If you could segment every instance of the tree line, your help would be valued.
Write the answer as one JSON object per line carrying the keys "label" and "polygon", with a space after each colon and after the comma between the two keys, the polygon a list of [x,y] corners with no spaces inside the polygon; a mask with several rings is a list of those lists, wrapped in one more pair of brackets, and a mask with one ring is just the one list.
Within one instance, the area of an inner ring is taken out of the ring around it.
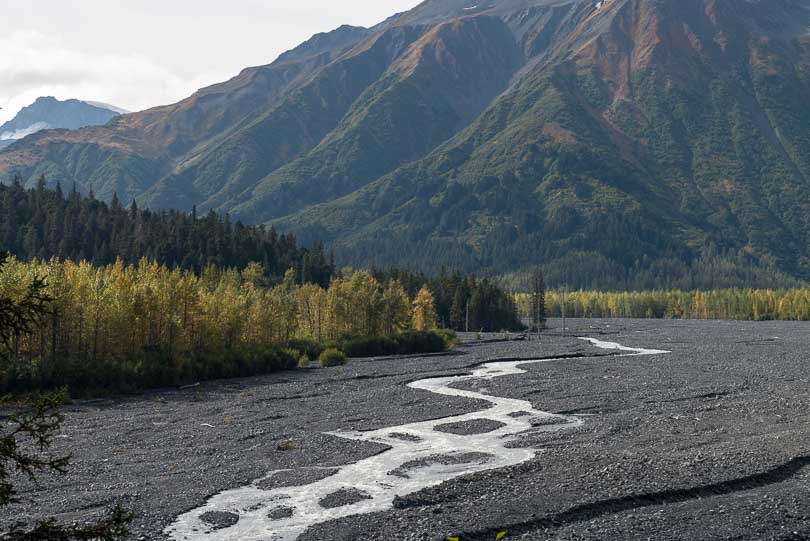
{"label": "tree line", "polygon": [[18,300],[26,294],[26,284],[46,276],[45,291],[50,300],[51,313],[29,329],[18,330],[9,341],[11,362],[4,367],[0,391],[52,388],[66,385],[74,389],[131,390],[216,378],[252,375],[297,366],[303,356],[314,356],[313,348],[337,344],[350,337],[394,336],[409,330],[428,331],[437,328],[438,320],[432,291],[424,285],[411,297],[395,278],[382,283],[364,270],[333,278],[326,288],[314,283],[298,284],[291,269],[279,284],[268,284],[261,264],[251,263],[241,271],[208,266],[199,275],[143,259],[136,265],[127,265],[121,260],[106,266],[57,260],[23,262],[12,257],[0,277],[0,296]]}
{"label": "tree line", "polygon": [[[683,291],[677,290],[659,291],[623,292],[575,291],[565,294],[565,309],[567,317],[593,318],[644,318],[679,319],[768,320],[810,321],[810,288],[795,288],[791,289],[730,289]],[[563,292],[556,290],[546,293],[546,310],[549,317],[562,317]],[[519,293],[516,300],[524,314],[528,312],[529,295]]]}
{"label": "tree line", "polygon": [[394,280],[401,284],[412,297],[424,284],[434,293],[437,318],[441,327],[459,331],[516,331],[524,328],[519,316],[515,298],[496,281],[488,278],[478,278],[472,275],[465,275],[458,271],[450,272],[443,268],[434,277],[420,272],[392,268],[387,270],[372,269],[371,273],[379,280],[383,282]]}
{"label": "tree line", "polygon": [[55,190],[46,189],[46,178],[40,177],[37,188],[26,190],[18,178],[9,186],[0,186],[0,247],[23,260],[57,257],[77,261],[85,260],[97,265],[110,265],[120,258],[126,263],[136,264],[144,257],[166,265],[200,272],[208,266],[245,268],[251,262],[260,263],[268,278],[280,281],[288,269],[294,269],[297,283],[312,282],[326,287],[334,273],[334,265],[324,251],[323,245],[317,242],[310,248],[299,247],[294,235],[277,233],[276,229],[232,223],[228,216],[209,212],[204,217],[171,210],[152,211],[138,209],[135,202],[126,210],[114,195],[110,205],[95,199],[93,195],[83,196],[74,188],[66,195],[58,183]]}
{"label": "tree line", "polygon": [[[326,254],[323,244],[317,241],[309,248],[300,247],[294,235],[278,233],[275,229],[232,223],[228,217],[211,212],[203,216],[167,210],[157,212],[139,209],[135,203],[125,210],[115,196],[110,204],[95,199],[92,194],[84,197],[73,188],[67,195],[57,183],[55,190],[47,189],[45,178],[41,177],[36,188],[25,190],[17,179],[11,186],[0,186],[0,247],[22,260],[59,258],[63,260],[86,261],[97,266],[108,266],[121,259],[124,264],[137,265],[144,258],[165,266],[202,273],[208,267],[244,269],[252,263],[258,263],[263,271],[263,285],[279,285],[291,268],[295,284],[316,284],[324,289],[337,274],[332,254]],[[412,299],[425,284],[434,293],[439,326],[456,330],[486,331],[515,330],[521,327],[513,298],[496,281],[444,270],[433,276],[411,271],[389,269],[372,271],[373,276],[381,283],[398,280]]]}

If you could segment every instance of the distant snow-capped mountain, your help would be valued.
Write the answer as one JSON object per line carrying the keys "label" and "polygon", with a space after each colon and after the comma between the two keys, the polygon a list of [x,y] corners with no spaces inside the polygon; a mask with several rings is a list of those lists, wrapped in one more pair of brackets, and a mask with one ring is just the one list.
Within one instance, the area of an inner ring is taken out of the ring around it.
{"label": "distant snow-capped mountain", "polygon": [[63,101],[58,100],[52,97],[40,97],[33,104],[24,108],[11,120],[0,126],[0,149],[5,147],[29,135],[45,129],[78,129],[83,127],[101,125],[106,124],[111,119],[126,112],[122,109],[98,102],[87,102],[74,99]]}

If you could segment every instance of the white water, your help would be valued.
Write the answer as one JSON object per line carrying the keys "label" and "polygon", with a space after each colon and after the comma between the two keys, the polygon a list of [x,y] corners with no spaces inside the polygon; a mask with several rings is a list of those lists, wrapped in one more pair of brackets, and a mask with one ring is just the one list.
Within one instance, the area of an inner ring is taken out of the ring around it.
{"label": "white water", "polygon": [[[506,447],[525,431],[551,431],[574,428],[583,423],[577,416],[563,416],[533,409],[530,402],[456,389],[450,386],[469,380],[485,381],[504,376],[526,373],[519,366],[561,360],[548,360],[487,363],[467,376],[425,379],[411,383],[409,387],[447,396],[465,397],[489,402],[492,406],[482,411],[436,420],[406,424],[368,432],[336,432],[331,434],[342,438],[386,444],[392,448],[383,453],[345,466],[332,476],[303,486],[263,490],[257,486],[260,482],[285,471],[273,472],[249,486],[223,492],[211,498],[204,506],[180,516],[165,532],[174,540],[250,541],[293,541],[309,527],[329,520],[386,510],[392,507],[395,496],[404,496],[462,475],[520,464],[534,458],[538,450]],[[434,430],[435,426],[472,420],[485,420],[503,423],[500,428],[484,434],[458,435]],[[327,509],[318,504],[321,498],[342,489],[355,489],[365,492],[369,498],[350,505]],[[240,518],[235,525],[214,531],[199,518],[211,510],[237,514]],[[628,352],[623,356],[664,354],[668,351],[624,347],[616,343],[583,338],[598,348]],[[447,465],[428,460],[438,455],[458,458],[469,453],[477,453],[472,462]],[[280,507],[295,509],[291,517],[275,520],[267,514]],[[405,476],[390,473],[407,464]],[[391,435],[410,435],[415,441],[407,441]]]}

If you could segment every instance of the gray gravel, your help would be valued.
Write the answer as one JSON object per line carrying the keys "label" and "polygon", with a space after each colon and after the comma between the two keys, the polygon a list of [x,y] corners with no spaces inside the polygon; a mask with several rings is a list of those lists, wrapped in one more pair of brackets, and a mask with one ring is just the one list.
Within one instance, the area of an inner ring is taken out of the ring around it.
{"label": "gray gravel", "polygon": [[209,511],[201,515],[201,519],[214,530],[226,528],[235,525],[239,520],[239,516],[233,513],[216,511]]}
{"label": "gray gravel", "polygon": [[[257,378],[205,384],[195,389],[162,391],[135,397],[70,405],[56,451],[75,454],[68,475],[43,477],[38,488],[21,479],[20,502],[2,511],[0,519],[6,522],[53,516],[68,521],[91,517],[119,500],[137,513],[134,538],[160,539],[160,533],[177,515],[199,506],[211,495],[263,479],[272,471],[292,469],[305,478],[312,467],[335,467],[385,451],[385,446],[341,439],[323,433],[338,430],[371,430],[478,411],[487,404],[465,398],[441,396],[407,388],[406,383],[426,377],[469,373],[471,366],[494,359],[528,359],[578,353],[586,356],[527,366],[527,374],[498,378],[484,383],[488,394],[529,400],[536,409],[581,417],[585,423],[576,431],[527,431],[516,445],[538,448],[537,458],[518,466],[468,475],[399,499],[390,511],[327,522],[311,528],[300,540],[440,540],[453,533],[465,539],[493,539],[502,528],[509,531],[508,539],[596,540],[601,539],[810,539],[810,323],[777,323],[568,320],[570,333],[636,346],[673,350],[671,355],[650,357],[615,357],[553,329],[537,341],[468,344],[449,355],[354,361],[343,368],[303,370]],[[265,482],[307,483],[306,478],[272,479]]]}
{"label": "gray gravel", "polygon": [[351,505],[366,499],[371,499],[370,495],[364,491],[350,487],[340,489],[327,495],[319,501],[320,505],[325,509],[331,509],[344,506]]}
{"label": "gray gravel", "polygon": [[475,463],[485,463],[491,459],[493,455],[485,453],[460,453],[452,455],[434,455],[425,459],[408,462],[390,472],[388,474],[403,477],[409,477],[409,473],[413,470],[436,464],[447,465],[459,465]]}
{"label": "gray gravel", "polygon": [[473,420],[449,423],[438,425],[433,429],[440,432],[462,435],[471,435],[492,432],[507,425],[504,423],[488,419],[475,419]]}
{"label": "gray gravel", "polygon": [[336,468],[303,468],[292,470],[284,470],[274,473],[268,477],[260,480],[255,484],[258,488],[269,491],[277,488],[301,486],[316,482],[336,474],[339,470]]}

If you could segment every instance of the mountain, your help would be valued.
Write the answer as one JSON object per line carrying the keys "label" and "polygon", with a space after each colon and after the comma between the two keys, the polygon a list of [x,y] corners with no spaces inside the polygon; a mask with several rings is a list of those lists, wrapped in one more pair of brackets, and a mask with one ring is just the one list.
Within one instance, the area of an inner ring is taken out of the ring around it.
{"label": "mountain", "polygon": [[554,283],[607,287],[717,286],[810,279],[810,66],[810,0],[496,0],[483,3],[461,0],[429,0],[372,28],[345,27],[317,36],[266,66],[247,69],[230,81],[204,89],[180,103],[116,118],[109,125],[70,132],[41,132],[0,153],[0,175],[21,174],[29,185],[42,173],[51,181],[73,182],[103,197],[120,196],[153,207],[215,209],[247,222],[274,224],[307,240],[322,239],[339,248],[344,263],[409,265],[425,269],[447,266],[507,275],[542,262]]}
{"label": "mountain", "polygon": [[77,129],[89,126],[103,125],[116,116],[126,112],[119,108],[100,103],[79,101],[75,99],[61,101],[51,97],[40,97],[32,104],[22,109],[12,120],[0,125],[0,148],[4,148],[25,137],[43,130],[54,129]]}

